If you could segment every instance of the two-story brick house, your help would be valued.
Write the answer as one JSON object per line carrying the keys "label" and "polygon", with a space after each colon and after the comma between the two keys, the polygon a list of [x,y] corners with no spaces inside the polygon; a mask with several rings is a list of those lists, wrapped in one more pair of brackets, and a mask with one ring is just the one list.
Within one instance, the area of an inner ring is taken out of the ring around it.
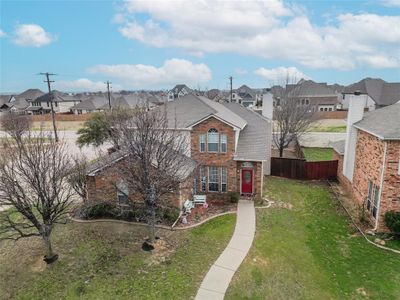
{"label": "two-story brick house", "polygon": [[348,132],[346,141],[339,142],[334,145],[334,155],[339,160],[338,179],[345,188],[350,191],[356,204],[365,211],[376,231],[385,231],[384,216],[387,211],[400,211],[400,103],[389,106],[364,114],[364,109],[366,102],[364,95],[355,95],[350,99]]}
{"label": "two-story brick house", "polygon": [[[226,103],[222,104],[201,96],[195,96],[190,94],[171,102],[165,103],[170,130],[180,130],[190,145],[188,155],[196,165],[196,173],[191,175],[184,184],[191,185],[190,193],[207,195],[207,201],[219,201],[228,200],[228,192],[236,192],[245,195],[260,197],[262,193],[262,189],[264,174],[269,174],[270,166],[271,140],[271,120],[236,103]],[[94,173],[92,168],[89,174],[89,200],[97,200],[94,191],[103,188],[105,180],[117,180],[108,174],[104,176],[104,172],[109,172],[118,161],[116,161],[104,167],[99,167]],[[103,198],[105,194],[110,194],[109,200],[117,201],[117,189],[113,193],[100,193]],[[191,196],[185,193],[176,203],[180,203]],[[97,178],[101,177],[105,179],[101,181]]]}

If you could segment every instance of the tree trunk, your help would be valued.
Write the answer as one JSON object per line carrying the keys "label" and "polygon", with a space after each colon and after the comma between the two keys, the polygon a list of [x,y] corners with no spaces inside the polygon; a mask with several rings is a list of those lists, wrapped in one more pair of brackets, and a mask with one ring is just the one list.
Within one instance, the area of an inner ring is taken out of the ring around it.
{"label": "tree trunk", "polygon": [[284,149],[282,145],[279,147],[279,157],[282,158],[283,157],[283,153]]}
{"label": "tree trunk", "polygon": [[155,217],[155,208],[153,204],[151,207],[150,219],[150,223],[149,241],[150,243],[154,243],[155,241]]}
{"label": "tree trunk", "polygon": [[45,258],[44,260],[48,263],[50,263],[56,260],[57,258],[57,256],[53,251],[51,243],[51,239],[52,227],[47,225],[44,225],[42,231],[42,236],[45,248],[46,254],[45,253]]}

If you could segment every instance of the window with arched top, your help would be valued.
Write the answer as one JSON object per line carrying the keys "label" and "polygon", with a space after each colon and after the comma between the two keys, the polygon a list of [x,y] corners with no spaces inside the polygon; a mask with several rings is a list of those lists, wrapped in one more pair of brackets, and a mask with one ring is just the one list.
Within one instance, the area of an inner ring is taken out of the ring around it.
{"label": "window with arched top", "polygon": [[207,136],[208,152],[218,152],[219,148],[219,134],[217,129],[213,128],[212,128],[208,130]]}

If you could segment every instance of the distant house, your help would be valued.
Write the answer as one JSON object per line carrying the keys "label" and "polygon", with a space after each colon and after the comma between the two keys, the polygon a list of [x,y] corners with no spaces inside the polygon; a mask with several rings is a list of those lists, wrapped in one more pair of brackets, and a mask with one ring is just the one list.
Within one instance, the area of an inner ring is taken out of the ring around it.
{"label": "distant house", "polygon": [[28,99],[29,105],[25,110],[27,114],[45,114],[51,112],[51,102],[53,102],[53,108],[55,113],[66,113],[70,112],[71,107],[82,101],[81,98],[76,97],[78,96],[71,95],[57,91],[52,91],[51,95],[48,93],[34,99]]}
{"label": "distant house", "polygon": [[178,85],[177,85],[172,89],[169,91],[167,95],[168,101],[173,101],[182,97],[192,92],[193,91],[184,84],[180,84]]}
{"label": "distant house", "polygon": [[367,97],[365,107],[368,110],[372,110],[394,104],[400,101],[400,82],[394,83],[389,83],[381,79],[370,78],[366,78],[358,82],[350,85],[344,88],[343,93],[343,98],[342,102],[344,110],[349,108],[349,100],[356,91]]}
{"label": "distant house", "polygon": [[10,111],[14,113],[22,114],[25,113],[25,109],[29,106],[29,101],[30,101],[37,98],[38,97],[42,96],[44,93],[38,89],[29,89],[17,95],[11,95],[3,97],[0,101],[0,110],[5,111]]}
{"label": "distant house", "polygon": [[391,210],[400,211],[400,103],[382,108],[363,114],[367,100],[366,95],[354,94],[349,99],[349,108],[346,140],[338,142],[333,145],[335,158],[339,160],[338,179],[345,188],[351,192],[354,202],[360,209],[365,211],[376,231],[385,231],[384,218],[385,213]]}
{"label": "distant house", "polygon": [[144,94],[126,94],[122,95],[117,93],[110,94],[110,100],[109,102],[107,94],[101,94],[93,95],[70,108],[71,112],[75,114],[84,114],[99,111],[103,111],[107,110],[111,108],[133,108],[137,106],[141,107],[145,106],[151,109],[157,105],[153,102],[159,103],[157,102],[161,100],[158,98],[150,95]]}
{"label": "distant house", "polygon": [[246,107],[251,107],[256,106],[257,102],[262,101],[262,93],[263,95],[262,89],[253,89],[247,86],[247,85],[243,85],[237,89],[234,90],[232,94],[232,102],[235,102],[240,104]]}
{"label": "distant house", "polygon": [[291,84],[287,85],[288,95],[299,103],[299,105],[310,105],[311,109],[315,112],[330,111],[334,111],[341,107],[340,104],[340,95],[341,87],[337,85],[329,85],[325,83],[318,83],[311,80],[306,80],[302,79],[296,84]]}
{"label": "distant house", "polygon": [[[197,96],[190,94],[163,105],[166,105],[155,109],[165,109],[171,130],[179,130],[186,139],[190,150],[187,154],[188,158],[194,162],[198,171],[187,184],[191,185],[190,191],[195,194],[206,195],[208,201],[217,201],[221,202],[229,200],[229,191],[244,195],[261,197],[264,175],[270,173],[271,141],[272,132],[271,119],[259,114],[236,103],[219,103],[202,96]],[[89,201],[120,201],[118,190],[116,186],[121,179],[111,175],[117,173],[112,170],[119,167],[123,156],[116,154],[110,159],[105,159],[106,163],[90,167],[88,183]],[[190,199],[191,194],[180,194],[174,203],[180,207],[185,199]],[[183,170],[185,174],[191,173],[193,169]],[[269,100],[272,108],[272,94]]]}
{"label": "distant house", "polygon": [[12,103],[11,103],[13,96],[11,95],[0,95],[0,112],[4,112],[9,111],[9,110],[12,106]]}

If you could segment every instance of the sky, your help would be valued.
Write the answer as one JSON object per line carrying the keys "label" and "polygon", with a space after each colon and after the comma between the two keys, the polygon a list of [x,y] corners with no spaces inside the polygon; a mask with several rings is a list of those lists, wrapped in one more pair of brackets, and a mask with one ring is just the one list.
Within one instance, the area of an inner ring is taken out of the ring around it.
{"label": "sky", "polygon": [[233,88],[244,84],[257,88],[267,87],[284,82],[287,77],[292,81],[304,78],[320,82],[350,84],[366,77],[381,78],[389,82],[400,82],[400,0],[318,1],[211,1],[207,0],[143,1],[0,1],[0,93],[18,93],[30,88],[38,88],[45,91],[47,87],[38,72],[54,72],[52,88],[70,92],[106,90],[105,81],[111,80],[113,90],[158,89],[171,89],[175,84],[184,83],[193,88],[208,89],[214,88],[229,89],[229,76],[233,76]]}

